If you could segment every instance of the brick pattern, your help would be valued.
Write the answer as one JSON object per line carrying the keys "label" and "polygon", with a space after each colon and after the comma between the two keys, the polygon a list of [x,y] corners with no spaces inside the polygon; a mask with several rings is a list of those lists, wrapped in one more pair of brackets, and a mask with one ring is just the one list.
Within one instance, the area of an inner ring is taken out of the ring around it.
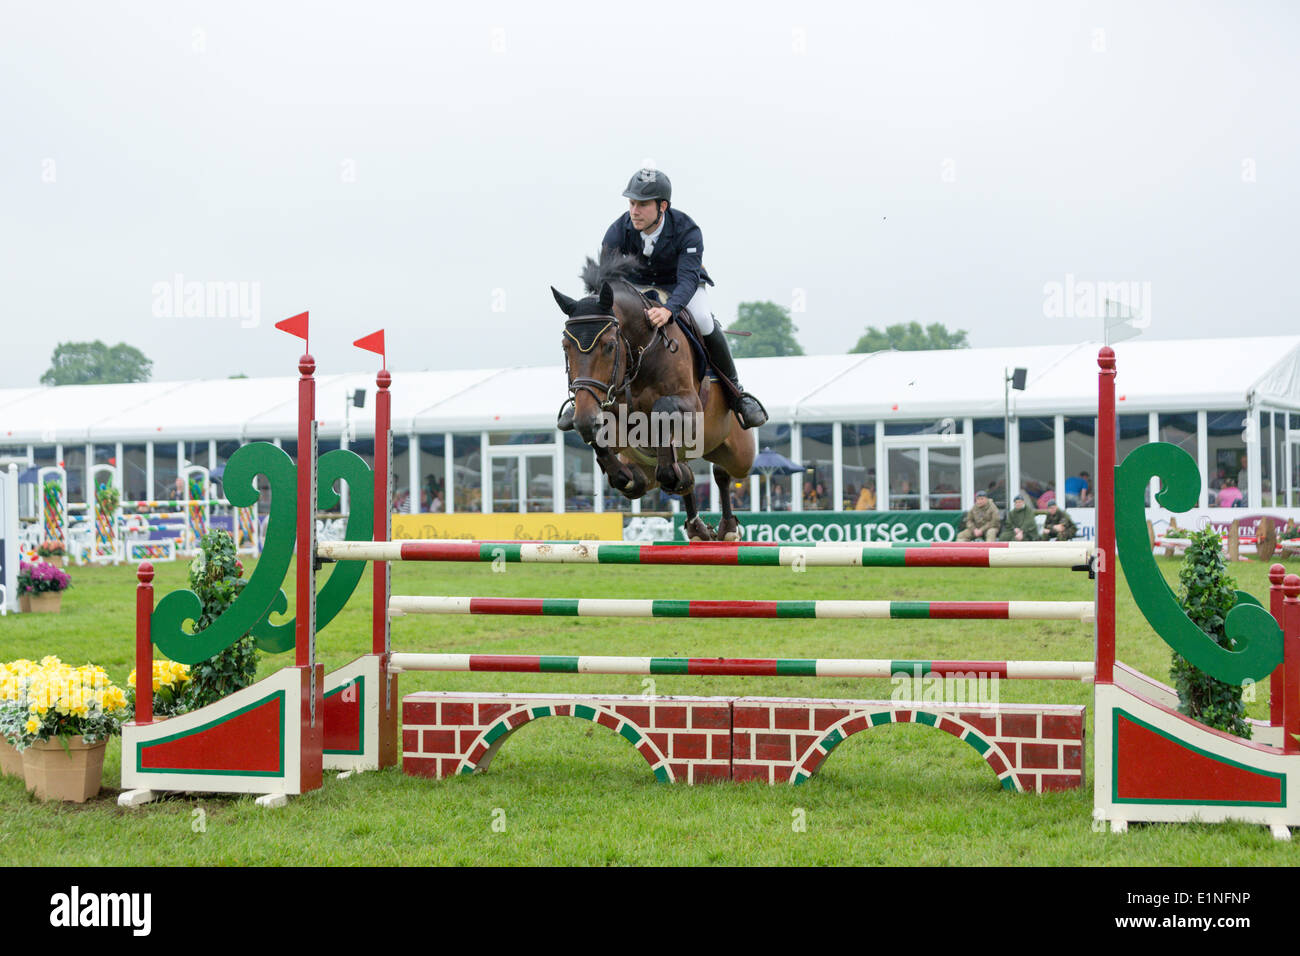
{"label": "brick pattern", "polygon": [[977,705],[853,700],[595,695],[419,692],[403,698],[402,762],[407,775],[441,778],[485,769],[512,731],[533,720],[554,716],[580,717],[601,724],[630,741],[661,781],[696,783],[724,780],[799,783],[814,774],[834,747],[854,733],[889,723],[919,723],[938,728],[966,741],[984,757],[1005,789],[1039,793],[1084,785],[1084,706],[1019,704]]}
{"label": "brick pattern", "polygon": [[516,729],[533,720],[554,716],[579,717],[602,725],[630,741],[662,781],[696,783],[731,779],[731,698],[683,697],[648,697],[613,695],[552,695],[536,694],[419,692],[403,698],[403,764],[406,774],[438,778],[485,769],[506,738]]}
{"label": "brick pattern", "polygon": [[800,783],[815,773],[835,746],[854,733],[891,723],[917,723],[933,726],[969,743],[988,762],[1005,789],[1037,793],[1083,786],[1085,706],[1013,704],[977,705],[888,701],[760,698],[738,698],[733,701],[733,780],[760,780],[770,783]]}

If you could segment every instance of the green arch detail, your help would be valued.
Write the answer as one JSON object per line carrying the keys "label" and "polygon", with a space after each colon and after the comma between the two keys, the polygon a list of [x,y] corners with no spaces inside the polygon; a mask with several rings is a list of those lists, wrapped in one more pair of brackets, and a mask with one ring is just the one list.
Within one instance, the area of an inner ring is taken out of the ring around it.
{"label": "green arch detail", "polygon": [[1275,620],[1252,595],[1237,590],[1237,603],[1225,616],[1224,629],[1236,650],[1226,648],[1204,632],[1188,617],[1155,562],[1146,528],[1145,491],[1153,477],[1161,480],[1155,502],[1171,512],[1183,513],[1197,506],[1201,487],[1199,468],[1187,451],[1168,443],[1152,443],[1135,448],[1115,470],[1115,518],[1117,551],[1122,558],[1120,563],[1134,599],[1149,624],[1169,646],[1199,670],[1219,680],[1235,684],[1266,679],[1283,660],[1283,635]]}
{"label": "green arch detail", "polygon": [[[624,718],[614,712],[582,704],[574,704],[571,713],[566,715],[556,714],[554,706],[546,705],[517,709],[501,717],[476,739],[474,743],[484,742],[489,746],[488,754],[494,756],[493,744],[537,719],[548,717],[566,716],[586,720],[603,727],[596,718],[602,713],[607,713],[620,721],[620,728],[613,732],[631,742],[637,755],[645,759],[637,747],[644,740],[658,753],[658,747]],[[660,753],[661,761],[658,766],[651,765],[656,781],[668,784],[672,779],[668,772],[666,756]],[[480,765],[471,762],[465,757],[458,775],[472,775]],[[513,727],[508,724],[510,718],[522,711],[528,714],[528,720]]]}
{"label": "green arch detail", "polygon": [[190,635],[182,629],[186,621],[198,621],[202,614],[202,603],[193,591],[181,588],[162,597],[151,616],[151,636],[156,647],[175,662],[193,665],[209,659],[245,635],[268,613],[286,576],[293,550],[296,495],[296,470],[290,455],[270,442],[255,442],[239,447],[228,460],[222,481],[226,496],[233,507],[250,507],[261,497],[255,481],[259,474],[266,478],[272,493],[263,552],[246,584],[227,610],[205,628]]}
{"label": "green arch detail", "polygon": [[[864,716],[868,718],[868,726],[858,733],[884,725],[905,723],[893,719],[895,711],[890,710],[847,716],[831,727],[813,746],[822,748],[825,753],[814,774],[822,768],[833,750],[854,734],[844,735],[840,729],[841,725]],[[989,755],[1002,752],[994,744],[969,725],[949,714],[941,715],[913,708],[909,708],[914,718],[910,723],[938,728],[939,717],[943,716],[965,728],[965,732],[959,739],[970,745],[985,761],[992,771]],[[998,775],[1000,785],[1003,789],[1016,791],[1020,789],[1014,778],[1014,770],[1002,755],[1009,768],[1005,776]],[[796,767],[793,778],[794,785],[801,785],[811,778],[812,774],[806,774],[800,767]]]}
{"label": "green arch detail", "polygon": [[[341,496],[334,486],[338,480],[348,484],[350,504],[345,534],[346,541],[371,541],[373,536],[374,520],[373,472],[359,455],[347,449],[336,449],[319,456],[317,474],[317,500],[319,509],[326,511],[339,505]],[[337,561],[317,595],[316,630],[318,634],[334,619],[347,603],[364,573],[367,563],[363,560]],[[273,598],[263,617],[251,629],[259,649],[269,653],[281,653],[294,648],[296,616],[277,624],[270,620],[271,614],[282,614],[288,610],[287,596],[281,588]],[[296,503],[296,484],[293,497]]]}

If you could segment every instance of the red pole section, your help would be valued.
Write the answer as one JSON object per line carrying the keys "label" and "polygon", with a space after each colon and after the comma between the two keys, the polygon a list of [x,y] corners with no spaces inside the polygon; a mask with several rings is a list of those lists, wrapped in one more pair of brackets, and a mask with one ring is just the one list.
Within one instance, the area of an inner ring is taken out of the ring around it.
{"label": "red pole section", "polygon": [[[1270,583],[1270,611],[1280,627],[1285,631],[1283,583],[1286,573],[1285,567],[1279,563],[1275,563],[1270,567],[1268,575]],[[1280,726],[1283,722],[1284,676],[1285,668],[1285,646],[1284,648],[1284,662],[1277,667],[1270,677],[1270,710],[1269,723],[1273,726]]]}
{"label": "red pole section", "polygon": [[[375,414],[374,465],[374,541],[389,541],[391,529],[391,469],[392,447],[391,424],[391,375],[386,368],[378,372]],[[372,653],[385,656],[390,651],[388,606],[390,597],[390,567],[387,561],[373,562]],[[412,501],[417,500],[418,490],[411,488]],[[418,456],[418,449],[412,448],[408,453]]]}
{"label": "red pole section", "polygon": [[1114,474],[1116,465],[1115,352],[1106,345],[1098,352],[1099,386],[1097,440],[1097,485],[1096,504],[1097,556],[1096,683],[1113,683],[1113,668],[1115,657],[1115,634],[1116,568]]}
{"label": "red pole section", "polygon": [[136,600],[136,692],[135,723],[140,724],[151,723],[153,718],[152,697],[153,693],[152,680],[153,645],[151,635],[151,618],[154,607],[153,584],[154,568],[148,560],[139,565],[137,572],[138,582]]}
{"label": "red pole section", "polygon": [[314,409],[315,405],[314,358],[309,354],[304,354],[300,359],[298,442],[297,447],[297,507],[296,566],[296,649],[295,662],[298,667],[312,665],[311,640],[311,605],[314,600],[312,567],[314,559],[312,544],[314,518],[314,463],[315,451],[313,437]]}
{"label": "red pole section", "polygon": [[1300,659],[1300,576],[1288,574],[1283,581],[1284,599],[1284,664],[1285,675],[1283,683],[1283,749],[1285,753],[1300,753],[1300,742],[1296,739],[1300,731]]}

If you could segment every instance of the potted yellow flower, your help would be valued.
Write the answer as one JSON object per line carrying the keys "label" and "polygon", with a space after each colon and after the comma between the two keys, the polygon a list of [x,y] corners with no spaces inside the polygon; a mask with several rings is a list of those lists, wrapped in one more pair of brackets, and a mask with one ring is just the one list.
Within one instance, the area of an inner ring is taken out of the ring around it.
{"label": "potted yellow flower", "polygon": [[22,659],[0,664],[0,776],[24,777],[22,755],[9,740],[18,738],[22,726],[27,719],[26,689],[32,675],[40,666],[31,660]]}
{"label": "potted yellow flower", "polygon": [[104,754],[110,737],[120,732],[120,722],[128,716],[126,695],[110,681],[104,669],[91,665],[73,668],[52,657],[44,658],[26,686],[27,715],[13,744],[22,753],[25,781],[38,799],[84,802],[97,794],[101,786]]}
{"label": "potted yellow flower", "polygon": [[[185,713],[191,708],[189,691],[191,678],[189,666],[168,660],[154,660],[152,666],[153,707],[152,712],[156,721]],[[137,690],[137,672],[133,668],[128,678],[127,705],[129,713],[134,714]]]}

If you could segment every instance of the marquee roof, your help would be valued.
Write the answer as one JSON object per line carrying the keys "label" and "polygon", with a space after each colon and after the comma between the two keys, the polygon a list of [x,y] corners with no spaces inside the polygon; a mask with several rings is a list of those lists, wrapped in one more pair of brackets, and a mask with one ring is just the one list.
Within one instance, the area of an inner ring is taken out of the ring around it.
{"label": "marquee roof", "polygon": [[[1097,343],[1082,344],[751,359],[737,361],[743,384],[763,400],[774,423],[933,419],[939,417],[1002,417],[1005,369],[1027,368],[1027,389],[1013,395],[1020,416],[1095,413]],[[296,376],[266,378],[199,380],[129,384],[0,389],[0,444],[256,439],[295,436]],[[1251,395],[1261,404],[1300,411],[1300,335],[1184,340],[1130,340],[1116,345],[1119,373],[1117,385],[1121,413],[1243,409]],[[458,431],[551,429],[566,389],[564,368],[560,365],[421,372],[393,371],[393,419],[397,433]],[[352,412],[360,437],[373,433],[374,373],[318,374],[317,410],[322,437],[338,436],[343,425],[346,395],[358,388],[367,389],[366,407]]]}

